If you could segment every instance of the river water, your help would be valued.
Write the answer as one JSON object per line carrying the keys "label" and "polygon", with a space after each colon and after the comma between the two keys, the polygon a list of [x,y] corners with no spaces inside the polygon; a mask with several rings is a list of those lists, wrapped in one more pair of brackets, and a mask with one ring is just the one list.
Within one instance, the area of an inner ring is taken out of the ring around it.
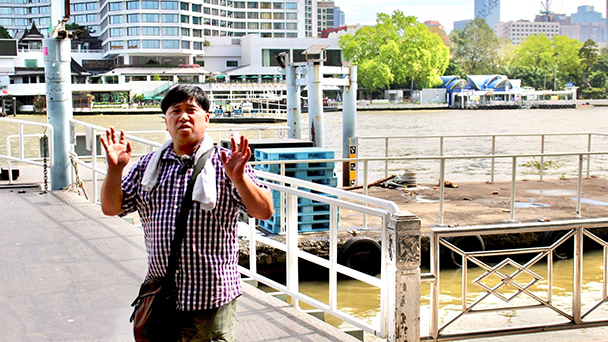
{"label": "river water", "polygon": [[[517,133],[608,133],[608,108],[590,108],[553,110],[495,110],[472,111],[450,110],[422,111],[397,111],[387,112],[377,111],[357,112],[356,134],[360,136],[391,136]],[[344,280],[339,283],[338,306],[368,322],[376,322],[379,312],[379,291],[357,281]],[[139,130],[164,130],[164,123],[159,115],[101,115],[97,116],[76,116],[75,119],[105,127],[112,126],[130,131]],[[460,311],[461,270],[442,270],[441,277],[441,305],[442,321],[446,322]],[[601,297],[602,252],[585,253],[584,295],[583,300],[587,309]],[[485,181],[489,179],[489,160],[459,160],[448,162],[446,169],[452,181]],[[571,302],[572,260],[557,261],[554,274],[553,301],[567,312]],[[415,155],[439,155],[439,143],[437,139],[400,139],[390,145],[389,156]],[[444,155],[490,154],[491,142],[489,138],[470,139],[452,138],[444,142]],[[326,113],[324,119],[325,147],[336,151],[336,157],[341,157],[342,145],[342,116],[340,112]],[[540,153],[540,137],[497,138],[497,153]],[[545,152],[587,151],[587,136],[574,137],[546,137]],[[438,178],[438,162],[390,163],[389,174],[401,172],[405,169],[416,171],[420,182]],[[508,310],[497,314],[484,316],[483,322],[491,328],[512,323],[537,323],[538,315],[521,315],[517,312]],[[547,170],[547,177],[557,177],[563,174],[576,175],[577,159],[570,157],[551,160],[558,167]],[[328,302],[328,285],[326,281],[301,283],[301,290],[321,301]],[[384,140],[362,142],[359,149],[359,157],[384,157]],[[591,173],[603,177],[608,176],[608,159],[605,155],[592,158]],[[533,267],[533,271],[544,277],[530,289],[535,293],[547,292],[546,265],[540,264]],[[428,309],[429,293],[428,284],[423,284],[422,295],[422,324],[423,334],[428,328]],[[608,151],[608,139],[604,137],[594,137],[592,151]],[[497,161],[497,178],[508,177],[511,165],[509,160],[503,162]],[[372,162],[370,180],[384,176],[384,164]],[[0,125],[0,141],[4,141],[9,134],[16,134],[16,128],[11,125]],[[481,288],[470,285],[469,290],[469,304],[482,293]],[[18,116],[19,119],[41,122],[46,122],[45,116]],[[469,269],[469,281],[480,275],[480,269]],[[307,117],[303,116],[303,139],[307,138]],[[328,322],[338,326],[343,325],[341,321],[327,317]],[[33,143],[26,154],[37,152],[37,144]],[[152,138],[161,142],[164,138],[161,133]],[[6,146],[0,143],[0,154],[6,153]],[[534,174],[534,170],[527,170],[523,166],[521,172]],[[274,138],[273,134],[265,133],[262,138]],[[38,133],[40,130],[26,130],[26,133]],[[373,341],[373,337],[367,335],[366,340]],[[12,153],[19,153],[14,145]],[[531,280],[517,279],[524,283]],[[215,123],[209,127],[221,127]],[[601,313],[606,317],[605,308]]]}

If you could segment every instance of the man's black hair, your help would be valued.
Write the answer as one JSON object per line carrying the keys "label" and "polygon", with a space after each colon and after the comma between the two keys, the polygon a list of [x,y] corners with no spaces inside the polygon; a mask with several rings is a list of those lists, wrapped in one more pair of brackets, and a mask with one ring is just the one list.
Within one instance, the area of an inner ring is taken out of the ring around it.
{"label": "man's black hair", "polygon": [[169,90],[163,99],[161,103],[161,109],[164,114],[166,114],[168,108],[177,103],[182,102],[192,97],[205,112],[209,112],[210,106],[211,105],[210,101],[203,90],[199,87],[194,85],[186,84],[180,84],[175,86]]}

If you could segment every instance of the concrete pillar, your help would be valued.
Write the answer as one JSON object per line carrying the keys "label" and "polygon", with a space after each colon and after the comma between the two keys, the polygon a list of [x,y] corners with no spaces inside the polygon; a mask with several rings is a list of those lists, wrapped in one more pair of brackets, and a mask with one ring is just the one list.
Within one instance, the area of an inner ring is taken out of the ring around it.
{"label": "concrete pillar", "polygon": [[70,152],[71,148],[70,139],[70,121],[73,117],[71,78],[71,43],[70,39],[62,39],[48,38],[44,40],[43,57],[45,65],[47,116],[48,122],[53,126],[54,132],[54,164],[51,169],[51,190],[60,190],[72,183],[72,176],[70,158]]}
{"label": "concrete pillar", "polygon": [[387,333],[387,342],[420,342],[420,273],[421,239],[420,232],[421,224],[419,218],[408,212],[402,212],[397,215],[392,216],[389,222],[388,233],[387,259],[388,266],[389,298],[395,298],[394,302],[388,302]]}
{"label": "concrete pillar", "polygon": [[309,128],[309,137],[315,147],[324,147],[323,120],[322,84],[321,65],[319,62],[308,62],[307,67],[307,74],[308,106]]}

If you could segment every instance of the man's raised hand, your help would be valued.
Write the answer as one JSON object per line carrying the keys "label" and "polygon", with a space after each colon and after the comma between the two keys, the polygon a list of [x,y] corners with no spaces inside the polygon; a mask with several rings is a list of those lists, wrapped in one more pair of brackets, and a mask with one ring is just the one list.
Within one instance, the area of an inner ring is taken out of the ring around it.
{"label": "man's raised hand", "polygon": [[107,154],[107,160],[108,168],[116,168],[121,170],[129,163],[132,151],[131,143],[125,140],[125,134],[123,130],[121,130],[119,136],[115,131],[114,127],[110,127],[110,129],[106,130],[106,137],[101,136],[100,140]]}

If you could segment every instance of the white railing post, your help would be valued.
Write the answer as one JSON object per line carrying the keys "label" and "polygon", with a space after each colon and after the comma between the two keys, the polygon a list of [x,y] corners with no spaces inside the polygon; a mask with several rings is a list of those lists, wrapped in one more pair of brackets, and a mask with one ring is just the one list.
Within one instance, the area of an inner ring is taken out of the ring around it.
{"label": "white railing post", "polygon": [[494,183],[495,165],[495,159],[494,157],[496,149],[496,136],[492,136],[492,148],[491,153],[492,157],[491,160],[491,178],[490,183],[492,184]]}
{"label": "white railing post", "polygon": [[[591,154],[588,154],[587,157],[587,161],[586,178],[589,179],[590,177],[590,164]],[[591,152],[592,140],[592,136],[591,132],[588,136],[588,146],[587,151],[590,152]]]}
{"label": "white railing post", "polygon": [[544,171],[544,161],[545,143],[545,135],[541,135],[541,148],[540,167],[539,169],[540,173],[540,179],[541,183],[543,181]]}
{"label": "white railing post", "polygon": [[582,320],[581,311],[582,307],[581,296],[583,276],[583,233],[584,229],[582,226],[578,226],[575,230],[574,239],[574,249],[573,272],[573,294],[572,298],[573,302],[572,307],[572,315],[575,324],[581,324]]}
{"label": "white railing post", "polygon": [[402,212],[397,215],[392,215],[389,221],[387,229],[388,233],[387,280],[389,284],[388,290],[387,337],[387,342],[420,342],[420,287],[421,282],[420,273],[421,238],[420,233],[421,223],[419,218],[408,212]]}
{"label": "white railing post", "polygon": [[579,156],[578,169],[577,178],[578,176],[577,189],[577,196],[576,213],[575,217],[577,218],[581,218],[582,217],[581,212],[582,190],[582,186],[583,158],[584,158],[582,154],[580,155]]}
{"label": "white railing post", "polygon": [[510,219],[507,221],[513,223],[517,222],[515,219],[515,205],[516,183],[517,161],[517,157],[513,157],[512,160],[512,169],[511,190],[510,212]]}

